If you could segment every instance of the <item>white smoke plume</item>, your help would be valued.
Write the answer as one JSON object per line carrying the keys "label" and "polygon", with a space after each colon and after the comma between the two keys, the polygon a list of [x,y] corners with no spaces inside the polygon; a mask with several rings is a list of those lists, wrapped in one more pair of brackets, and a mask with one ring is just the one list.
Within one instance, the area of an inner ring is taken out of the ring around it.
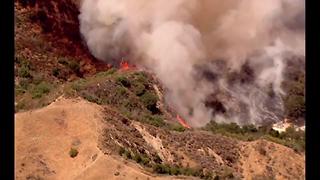
{"label": "white smoke plume", "polygon": [[[258,124],[264,121],[278,121],[279,117],[276,112],[282,113],[283,109],[280,95],[284,93],[281,86],[283,80],[284,58],[287,53],[304,56],[304,1],[298,0],[193,0],[83,0],[80,11],[80,30],[90,50],[95,57],[104,61],[116,61],[125,56],[133,63],[153,71],[168,90],[166,100],[171,105],[193,126],[202,126],[212,119],[240,123],[251,123]],[[216,94],[227,113],[218,114],[205,103],[211,94]],[[248,76],[241,83],[230,81],[230,74],[236,74],[243,71]],[[266,94],[266,89],[271,85],[276,97],[270,102],[270,98]],[[275,103],[273,111],[265,107],[267,103]],[[248,66],[247,70],[242,68]],[[246,82],[248,78],[251,82]]]}

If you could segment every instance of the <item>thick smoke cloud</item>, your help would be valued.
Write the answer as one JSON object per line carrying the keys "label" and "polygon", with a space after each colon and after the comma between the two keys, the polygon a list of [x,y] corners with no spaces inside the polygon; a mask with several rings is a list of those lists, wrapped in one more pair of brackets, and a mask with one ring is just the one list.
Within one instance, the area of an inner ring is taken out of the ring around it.
{"label": "thick smoke cloud", "polygon": [[[304,1],[300,0],[223,0],[169,0],[83,0],[80,12],[80,30],[92,54],[99,59],[108,62],[115,62],[123,57],[142,67],[153,71],[168,90],[166,100],[171,105],[193,126],[202,126],[210,120],[260,124],[266,121],[276,121],[280,120],[283,110],[281,95],[285,93],[281,87],[285,55],[290,54],[304,56]],[[272,99],[267,95],[272,90]]]}

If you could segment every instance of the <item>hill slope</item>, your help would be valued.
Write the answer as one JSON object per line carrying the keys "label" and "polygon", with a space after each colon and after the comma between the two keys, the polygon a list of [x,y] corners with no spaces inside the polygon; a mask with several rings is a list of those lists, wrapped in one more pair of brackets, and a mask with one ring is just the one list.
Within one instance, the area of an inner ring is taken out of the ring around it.
{"label": "hill slope", "polygon": [[[251,142],[243,142],[216,135],[196,131],[180,132],[168,131],[148,125],[128,120],[127,125],[123,124],[123,116],[106,108],[86,101],[82,99],[71,99],[59,98],[57,101],[44,108],[16,114],[15,138],[16,142],[16,179],[34,178],[53,179],[147,179],[163,178],[172,179],[172,177],[154,175],[148,170],[148,166],[139,166],[130,159],[126,160],[118,155],[117,147],[121,145],[135,152],[148,154],[151,162],[153,157],[159,156],[161,160],[167,163],[179,163],[183,166],[195,167],[199,166],[216,171],[221,176],[249,179],[261,177],[265,177],[280,179],[303,179],[304,171],[304,157],[286,147],[263,140]],[[79,153],[74,159],[69,154],[70,148],[76,148]],[[146,167],[145,171],[142,167]]]}

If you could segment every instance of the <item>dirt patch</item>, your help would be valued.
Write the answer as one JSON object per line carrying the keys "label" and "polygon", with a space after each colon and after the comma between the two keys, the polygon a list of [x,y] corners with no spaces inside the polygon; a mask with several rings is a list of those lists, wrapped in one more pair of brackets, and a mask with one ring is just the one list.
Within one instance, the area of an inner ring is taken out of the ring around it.
{"label": "dirt patch", "polygon": [[293,150],[284,146],[277,144],[264,140],[257,140],[257,141],[246,143],[244,143],[241,152],[241,166],[243,171],[243,175],[245,179],[257,179],[261,178],[274,179],[304,179],[305,171],[304,163],[305,161],[305,157],[297,153]]}
{"label": "dirt patch", "polygon": [[[76,179],[121,179],[125,178],[152,179],[173,179],[166,177],[156,177],[150,174],[146,174],[143,170],[136,165],[119,158],[103,154],[97,147],[97,143],[101,126],[99,124],[103,118],[102,108],[96,104],[90,103],[82,99],[66,99],[62,97],[48,106],[40,109],[15,114],[15,139],[16,179]],[[78,152],[77,157],[71,158],[69,154],[70,148],[75,148]]]}

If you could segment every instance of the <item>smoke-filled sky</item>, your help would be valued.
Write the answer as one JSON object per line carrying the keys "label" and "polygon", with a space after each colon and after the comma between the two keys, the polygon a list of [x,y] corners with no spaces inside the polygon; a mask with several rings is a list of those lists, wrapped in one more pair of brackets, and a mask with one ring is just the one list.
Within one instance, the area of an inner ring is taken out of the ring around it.
{"label": "smoke-filled sky", "polygon": [[[92,54],[99,59],[107,62],[120,60],[125,57],[135,64],[153,71],[167,89],[166,101],[176,109],[187,122],[193,126],[202,126],[211,120],[258,124],[264,121],[278,121],[280,116],[276,112],[282,113],[283,109],[280,95],[285,93],[280,86],[283,80],[284,58],[286,54],[304,56],[305,52],[305,19],[304,0],[298,0],[169,0],[83,0],[80,11],[80,30]],[[223,107],[227,113],[219,114],[205,104],[209,97],[214,97]],[[252,78],[250,82],[237,83],[229,80],[232,73],[237,78],[237,73],[249,75],[246,80]],[[266,95],[265,89],[271,87],[276,95],[272,102]],[[265,106],[269,103],[274,103],[272,111]]]}

